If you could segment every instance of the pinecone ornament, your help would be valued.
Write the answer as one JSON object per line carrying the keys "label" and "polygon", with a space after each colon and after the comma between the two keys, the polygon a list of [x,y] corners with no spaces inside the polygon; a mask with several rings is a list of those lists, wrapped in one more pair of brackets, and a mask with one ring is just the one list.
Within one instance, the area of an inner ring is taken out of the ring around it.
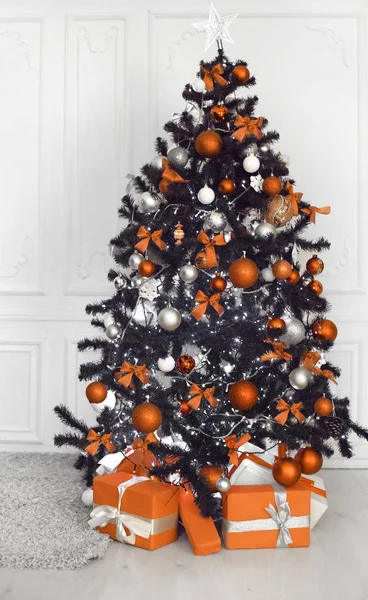
{"label": "pinecone ornament", "polygon": [[330,436],[334,438],[336,440],[340,439],[341,436],[343,432],[343,424],[342,420],[338,417],[334,416],[329,416],[324,419],[324,424],[326,429]]}

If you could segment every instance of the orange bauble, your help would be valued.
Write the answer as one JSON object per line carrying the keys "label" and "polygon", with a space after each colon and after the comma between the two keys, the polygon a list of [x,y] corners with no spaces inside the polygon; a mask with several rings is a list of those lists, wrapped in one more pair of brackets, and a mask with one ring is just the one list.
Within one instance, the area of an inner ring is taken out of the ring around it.
{"label": "orange bauble", "polygon": [[327,342],[332,342],[336,339],[338,332],[336,325],[330,320],[326,319],[322,319],[315,322],[312,328],[313,337],[317,341],[321,343]]}
{"label": "orange bauble", "polygon": [[187,374],[191,372],[195,366],[195,362],[194,358],[187,354],[180,356],[177,362],[177,367],[180,372],[184,374]]}
{"label": "orange bauble", "polygon": [[314,406],[314,410],[317,415],[324,417],[329,416],[333,411],[333,403],[330,399],[323,396],[315,401]]}
{"label": "orange bauble", "polygon": [[234,286],[238,288],[247,288],[251,287],[255,284],[258,279],[259,275],[259,271],[257,266],[255,262],[249,259],[245,258],[239,258],[234,261],[230,266],[229,271],[229,277]]}
{"label": "orange bauble", "polygon": [[286,329],[286,325],[285,321],[281,318],[277,317],[274,317],[268,321],[267,326],[270,329],[277,329],[284,330]]}
{"label": "orange bauble", "polygon": [[220,275],[218,274],[210,280],[210,288],[220,293],[222,293],[226,288],[227,284],[226,280]]}
{"label": "orange bauble", "polygon": [[276,196],[280,192],[282,188],[282,184],[281,182],[277,177],[273,176],[269,176],[264,179],[262,187],[264,193],[269,196],[271,197]]}
{"label": "orange bauble", "polygon": [[287,279],[286,282],[292,285],[295,285],[299,282],[300,276],[299,272],[295,269],[293,269],[290,275]]}
{"label": "orange bauble", "polygon": [[218,122],[222,122],[226,120],[228,114],[228,110],[226,106],[224,105],[215,105],[211,110],[211,115],[214,121]]}
{"label": "orange bauble", "polygon": [[272,469],[272,473],[274,478],[276,482],[285,487],[291,486],[298,482],[301,476],[301,467],[298,461],[293,458],[289,457],[284,457],[278,459],[274,464]]}
{"label": "orange bauble", "polygon": [[323,286],[319,281],[315,280],[313,280],[308,284],[308,288],[309,288],[315,292],[317,296],[321,295],[321,294],[323,291]]}
{"label": "orange bauble", "polygon": [[274,275],[277,279],[282,279],[284,280],[290,277],[293,269],[291,265],[288,261],[284,260],[280,260],[275,262],[272,266],[272,271]]}
{"label": "orange bauble", "polygon": [[155,271],[155,264],[151,261],[147,259],[142,261],[141,261],[138,266],[138,273],[143,277],[149,277],[153,275]]}
{"label": "orange bauble", "polygon": [[108,391],[106,387],[103,383],[96,381],[98,382],[93,382],[88,385],[85,392],[88,399],[90,403],[95,404],[101,403],[106,399]]}
{"label": "orange bauble", "polygon": [[249,80],[250,74],[249,69],[244,65],[238,65],[233,69],[233,73],[236,78],[239,82],[243,84],[247,82]]}
{"label": "orange bauble", "polygon": [[190,414],[192,410],[192,409],[188,403],[188,401],[186,400],[182,400],[180,401],[181,407],[181,414],[184,416],[186,416]]}
{"label": "orange bauble", "polygon": [[200,474],[206,481],[211,490],[212,493],[215,493],[217,491],[216,484],[218,480],[223,474],[223,468],[215,466],[206,466],[201,469]]}
{"label": "orange bauble", "polygon": [[234,181],[230,179],[226,178],[222,180],[221,180],[218,186],[218,188],[221,194],[226,195],[231,195],[235,190],[236,185]]}
{"label": "orange bauble", "polygon": [[323,460],[322,456],[318,451],[311,447],[306,447],[299,450],[294,459],[299,462],[303,474],[308,475],[312,475],[316,473],[321,469],[323,464]]}
{"label": "orange bauble", "polygon": [[167,194],[169,190],[170,181],[169,181],[165,179],[161,179],[160,183],[159,184],[159,191],[163,194]]}
{"label": "orange bauble", "polygon": [[220,135],[214,131],[210,130],[207,130],[202,132],[196,137],[195,142],[195,149],[199,155],[205,158],[211,158],[217,155],[221,152],[222,146],[222,139]]}
{"label": "orange bauble", "polygon": [[316,255],[315,254],[312,258],[307,261],[306,265],[306,269],[310,275],[316,275],[321,274],[324,268],[324,264],[322,260]]}
{"label": "orange bauble", "polygon": [[132,414],[132,423],[136,430],[143,433],[151,433],[158,429],[162,422],[162,414],[159,408],[151,403],[147,402],[142,404],[135,407]]}
{"label": "orange bauble", "polygon": [[228,394],[230,403],[234,408],[239,410],[244,411],[250,410],[255,407],[257,403],[259,398],[259,394],[257,386],[252,382],[248,380],[241,380],[231,385],[230,385]]}

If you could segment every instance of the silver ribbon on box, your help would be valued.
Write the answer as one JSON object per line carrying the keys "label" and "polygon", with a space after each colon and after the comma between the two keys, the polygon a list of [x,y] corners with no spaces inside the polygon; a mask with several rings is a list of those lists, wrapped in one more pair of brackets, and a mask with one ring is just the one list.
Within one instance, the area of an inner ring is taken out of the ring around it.
{"label": "silver ribbon on box", "polygon": [[[153,535],[167,531],[174,528],[177,524],[178,514],[174,513],[165,517],[155,519],[151,519],[137,516],[132,514],[120,511],[121,501],[126,490],[131,486],[150,480],[146,477],[135,477],[123,483],[118,486],[118,501],[116,507],[108,505],[97,505],[90,514],[91,519],[87,522],[91,528],[100,527],[105,527],[109,522],[116,523],[116,540],[133,545],[135,544],[137,535],[146,539]],[[125,528],[129,529],[130,533],[129,535]]]}
{"label": "silver ribbon on box", "polygon": [[277,542],[277,547],[286,547],[293,542],[290,529],[299,528],[305,528],[310,526],[310,515],[294,517],[291,514],[289,503],[287,501],[287,491],[281,486],[277,486],[277,490],[274,485],[274,491],[276,508],[270,503],[268,507],[265,507],[265,511],[270,515],[271,519],[259,519],[240,521],[229,521],[223,517],[223,527],[224,531],[231,533],[257,531],[262,531],[279,530]]}

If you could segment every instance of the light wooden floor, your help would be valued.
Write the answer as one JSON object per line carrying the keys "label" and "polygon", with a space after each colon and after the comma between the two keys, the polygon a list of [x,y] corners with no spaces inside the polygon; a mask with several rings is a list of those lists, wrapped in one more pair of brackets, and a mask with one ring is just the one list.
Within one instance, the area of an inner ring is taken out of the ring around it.
{"label": "light wooden floor", "polygon": [[312,534],[312,543],[309,549],[293,549],[238,551],[228,551],[224,549],[218,554],[205,557],[196,557],[192,555],[188,541],[183,537],[177,543],[151,553],[113,542],[103,560],[92,562],[81,571],[28,571],[0,570],[0,600],[192,600],[223,600],[368,600],[368,471],[323,471],[329,496],[330,508]]}

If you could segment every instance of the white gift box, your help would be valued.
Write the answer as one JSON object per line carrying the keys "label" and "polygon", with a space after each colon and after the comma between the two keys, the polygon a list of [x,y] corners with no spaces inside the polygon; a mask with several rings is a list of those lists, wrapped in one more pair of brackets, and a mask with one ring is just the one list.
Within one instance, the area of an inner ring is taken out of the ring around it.
{"label": "white gift box", "polygon": [[[238,467],[233,470],[230,480],[232,485],[256,485],[275,484],[272,474],[272,467],[275,457],[271,452],[262,453],[262,449],[248,442],[241,447],[241,452],[260,453],[255,455],[270,465],[270,468],[253,462],[251,458],[244,457]],[[308,479],[311,483],[311,530],[316,525],[328,508],[325,486],[323,479],[316,475],[309,476],[307,475],[302,475],[302,479]]]}

